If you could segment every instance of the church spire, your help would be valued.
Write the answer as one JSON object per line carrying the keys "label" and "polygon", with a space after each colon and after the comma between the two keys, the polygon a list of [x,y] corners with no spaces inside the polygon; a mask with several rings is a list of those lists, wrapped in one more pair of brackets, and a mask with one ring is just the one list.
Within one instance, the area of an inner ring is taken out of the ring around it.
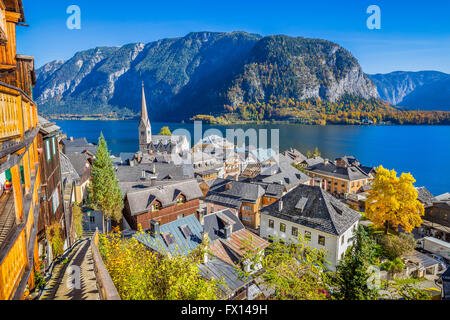
{"label": "church spire", "polygon": [[151,126],[150,123],[147,110],[146,97],[145,98],[144,82],[142,82],[142,96],[141,113],[141,117],[139,125],[139,150],[143,152],[147,151],[148,147],[148,144],[150,144],[152,140]]}
{"label": "church spire", "polygon": [[146,101],[144,86],[144,82],[142,80],[142,95],[141,112],[141,120],[148,120],[147,106]]}

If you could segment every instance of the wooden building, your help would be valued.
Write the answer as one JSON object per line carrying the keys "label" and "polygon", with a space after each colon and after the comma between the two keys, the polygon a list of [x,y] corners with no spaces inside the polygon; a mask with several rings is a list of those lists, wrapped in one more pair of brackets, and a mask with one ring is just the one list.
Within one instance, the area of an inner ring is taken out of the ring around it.
{"label": "wooden building", "polygon": [[[66,227],[66,223],[64,214],[64,210],[62,194],[61,177],[60,154],[58,146],[61,132],[60,128],[42,117],[38,117],[39,123],[38,148],[44,151],[40,165],[41,179],[42,183],[41,188],[41,201],[39,217],[38,235],[39,251],[39,256],[46,256],[46,267],[50,264],[54,256],[47,242],[48,236],[46,227],[56,224],[60,225],[64,240],[71,237],[66,237],[67,230],[71,229]],[[65,244],[70,246],[70,240]]]}
{"label": "wooden building", "polygon": [[203,195],[196,180],[192,179],[181,181],[164,185],[150,187],[137,191],[127,193],[125,198],[124,209],[124,217],[133,230],[138,230],[139,225],[145,230],[149,229],[151,225],[151,220],[156,221],[161,225],[167,224],[176,220],[196,213],[199,208],[199,200]]}
{"label": "wooden building", "polygon": [[0,155],[0,300],[24,298],[29,290],[34,288],[34,273],[38,265],[37,228],[40,203],[41,177],[39,163],[39,158],[43,156],[38,150],[38,124],[37,107],[31,96],[34,83],[34,72],[33,59],[29,57],[17,56],[16,51],[16,25],[25,22],[22,0],[0,0]]}

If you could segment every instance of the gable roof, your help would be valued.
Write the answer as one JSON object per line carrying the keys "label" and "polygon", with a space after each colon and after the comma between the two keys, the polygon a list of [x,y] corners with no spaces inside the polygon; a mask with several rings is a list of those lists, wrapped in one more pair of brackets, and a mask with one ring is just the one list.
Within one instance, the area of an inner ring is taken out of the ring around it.
{"label": "gable roof", "polygon": [[311,172],[320,174],[327,175],[351,181],[365,179],[369,178],[367,174],[358,166],[354,166],[346,167],[338,166],[331,162],[326,163],[320,163],[313,166],[308,167],[307,170]]}
{"label": "gable roof", "polygon": [[[173,255],[175,254],[186,255],[199,246],[201,243],[203,228],[200,223],[194,215],[190,215],[174,221],[160,226],[160,233],[154,237],[148,233],[142,234],[135,234],[134,237],[140,242],[152,249],[163,254],[169,253]],[[187,237],[184,235],[181,228],[185,226],[188,226],[192,234]],[[172,235],[173,243],[168,245],[164,239],[164,235],[170,234]]]}
{"label": "gable roof", "polygon": [[61,128],[54,123],[38,115],[38,120],[39,128],[40,132],[44,134],[45,135],[54,135],[58,134],[61,130]]}
{"label": "gable roof", "polygon": [[225,285],[221,285],[219,286],[223,293],[227,296],[236,291],[248,283],[254,280],[250,276],[246,281],[242,280],[239,274],[234,265],[230,265],[230,264],[216,257],[211,258],[208,262],[203,264],[198,264],[199,271],[200,275],[201,275],[207,279],[223,280]]}
{"label": "gable roof", "polygon": [[212,184],[206,196],[205,201],[216,202],[240,207],[242,201],[255,203],[260,197],[264,195],[265,191],[263,187],[257,184],[248,183],[239,181],[217,178]]}
{"label": "gable roof", "polygon": [[88,155],[81,153],[70,153],[65,155],[67,156],[67,157],[76,171],[79,176],[81,177],[83,176],[87,161],[88,161],[89,157]]}
{"label": "gable roof", "polygon": [[[263,249],[269,245],[267,241],[252,233],[246,229],[238,217],[229,210],[226,209],[221,211],[204,216],[204,232],[208,234],[210,241],[210,252],[226,262],[232,264],[237,264],[244,254],[244,250],[243,249],[250,236],[253,238],[252,249]],[[225,234],[225,225],[224,220],[228,220],[232,226],[230,238],[227,241]]]}
{"label": "gable roof", "polygon": [[[331,234],[340,235],[347,231],[353,224],[359,220],[360,214],[344,205],[330,194],[326,192],[319,187],[315,186],[300,185],[285,195],[279,200],[263,209],[262,213],[286,220]],[[297,209],[296,206],[299,206],[299,202],[303,197],[308,200],[303,200],[301,204],[303,210]],[[283,200],[283,204],[281,212],[279,210],[279,202]]]}
{"label": "gable roof", "polygon": [[416,189],[418,193],[418,200],[423,204],[426,206],[431,206],[433,202],[434,201],[436,200],[426,187],[418,187]]}
{"label": "gable roof", "polygon": [[435,197],[436,200],[441,201],[450,201],[450,193],[447,192],[447,193],[442,194]]}
{"label": "gable roof", "polygon": [[178,182],[171,184],[150,187],[137,191],[129,191],[126,196],[128,200],[131,215],[138,215],[149,211],[154,200],[156,200],[160,202],[163,208],[176,204],[176,199],[175,195],[182,194],[186,197],[186,201],[190,201],[202,197],[203,194],[196,180],[194,179],[187,180]]}

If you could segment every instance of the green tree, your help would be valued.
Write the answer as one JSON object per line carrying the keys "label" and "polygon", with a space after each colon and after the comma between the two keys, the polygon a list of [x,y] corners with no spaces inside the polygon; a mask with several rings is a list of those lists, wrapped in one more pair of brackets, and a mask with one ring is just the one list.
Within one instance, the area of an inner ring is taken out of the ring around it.
{"label": "green tree", "polygon": [[173,134],[171,132],[169,128],[170,127],[165,126],[161,128],[159,135],[165,135],[169,136]]}
{"label": "green tree", "polygon": [[377,290],[370,286],[370,278],[369,267],[372,263],[375,257],[375,243],[368,235],[364,228],[360,225],[353,238],[353,244],[347,251],[343,260],[341,260],[337,267],[337,271],[335,276],[333,279],[334,284],[338,289],[335,295],[338,299],[349,300],[369,300],[377,297]]}
{"label": "green tree", "polygon": [[[325,258],[326,254],[324,250],[313,249],[307,245],[305,240],[300,236],[296,243],[285,243],[281,241],[275,241],[267,248],[264,256],[262,256],[259,250],[251,250],[252,246],[252,239],[245,241],[243,249],[245,253],[240,263],[245,264],[250,263],[251,266],[260,265],[263,271],[261,275],[264,285],[275,290],[274,299],[281,300],[324,300],[329,298],[328,292],[330,281],[329,277],[325,271]],[[241,277],[247,278],[251,274],[240,270]]]}
{"label": "green tree", "polygon": [[[107,235],[101,234],[99,240],[99,248],[106,267],[120,295],[123,300],[216,300],[222,295],[220,287],[225,285],[221,279],[206,279],[199,274],[198,262],[193,255],[179,255],[176,251],[169,257],[151,250],[134,238],[128,240],[122,238],[120,232],[115,232]],[[138,236],[146,236],[140,229]]]}
{"label": "green tree", "polygon": [[120,222],[122,217],[123,203],[123,196],[118,184],[110,153],[108,149],[107,144],[102,133],[101,134],[98,143],[97,153],[91,171],[91,182],[88,188],[88,204],[97,210],[103,211],[103,228],[105,231],[105,219],[112,219],[116,222]]}

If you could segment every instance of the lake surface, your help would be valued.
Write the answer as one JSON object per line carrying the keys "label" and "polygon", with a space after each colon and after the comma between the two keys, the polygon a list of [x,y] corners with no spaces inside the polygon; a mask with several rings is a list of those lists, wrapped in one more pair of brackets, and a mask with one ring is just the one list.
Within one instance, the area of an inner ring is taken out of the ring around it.
{"label": "lake surface", "polygon": [[[398,172],[411,172],[417,181],[416,186],[426,186],[435,196],[450,191],[450,126],[353,126],[331,125],[324,126],[271,124],[269,125],[241,125],[221,126],[203,125],[203,132],[212,129],[217,129],[225,136],[226,129],[232,129],[241,128],[245,131],[249,129],[269,129],[269,142],[270,140],[270,129],[279,129],[280,152],[293,147],[304,153],[317,147],[322,151],[322,156],[333,160],[339,156],[354,155],[362,164],[376,166],[382,164],[385,168],[394,169]],[[100,132],[104,134],[112,154],[117,155],[121,152],[136,152],[138,148],[138,121],[131,120],[123,121],[79,121],[65,120],[56,122],[69,137],[86,137],[89,142],[97,143]],[[194,125],[178,123],[154,123],[152,125],[152,133],[157,134],[163,126],[169,126],[172,132],[177,129],[187,129],[194,140]]]}

